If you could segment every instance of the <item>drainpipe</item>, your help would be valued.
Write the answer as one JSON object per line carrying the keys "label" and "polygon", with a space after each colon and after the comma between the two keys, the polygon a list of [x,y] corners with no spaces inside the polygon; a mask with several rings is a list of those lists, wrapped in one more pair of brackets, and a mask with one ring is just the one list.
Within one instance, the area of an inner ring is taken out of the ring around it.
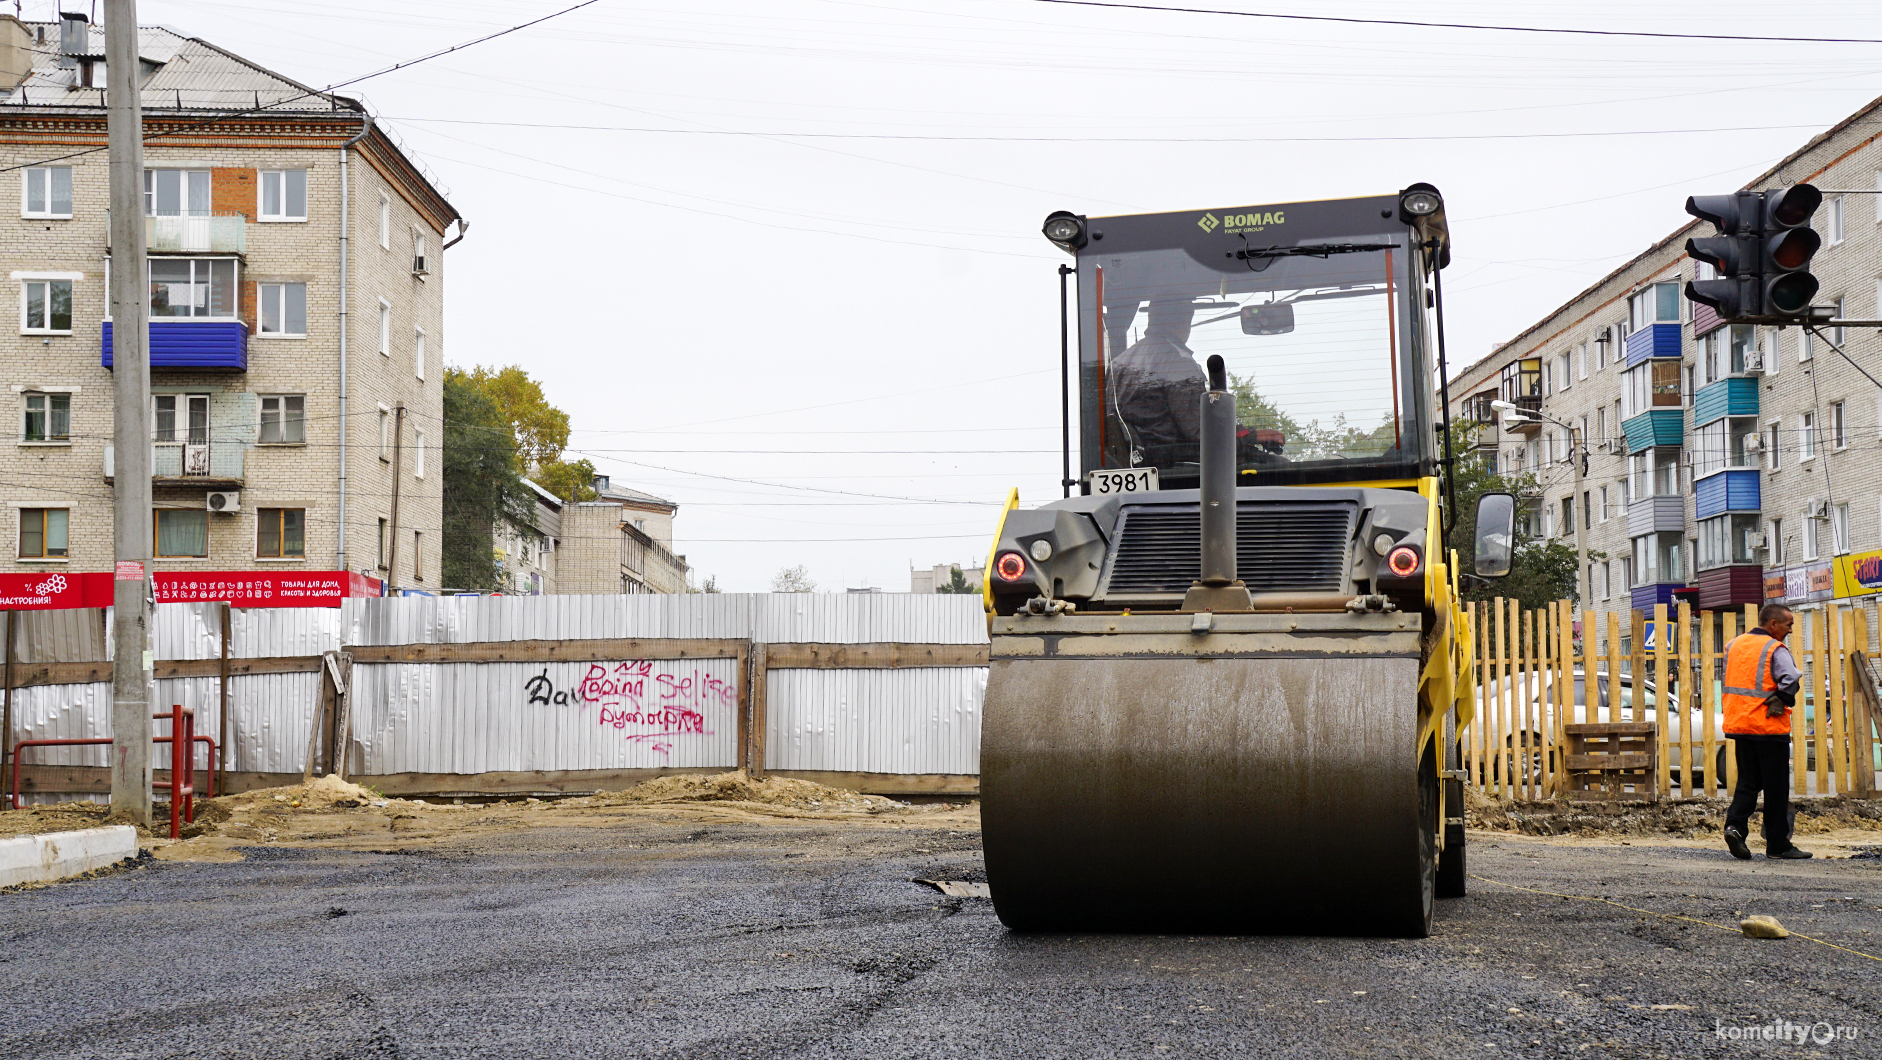
{"label": "drainpipe", "polygon": [[348,417],[348,295],[349,291],[350,183],[348,157],[352,148],[369,134],[373,127],[373,117],[368,113],[363,116],[361,131],[340,147],[339,165],[341,198],[340,203],[339,267],[340,276],[338,321],[339,363],[338,419],[342,441],[339,447],[337,526],[337,562],[339,570],[348,571],[346,509],[348,480],[347,463],[351,423]]}

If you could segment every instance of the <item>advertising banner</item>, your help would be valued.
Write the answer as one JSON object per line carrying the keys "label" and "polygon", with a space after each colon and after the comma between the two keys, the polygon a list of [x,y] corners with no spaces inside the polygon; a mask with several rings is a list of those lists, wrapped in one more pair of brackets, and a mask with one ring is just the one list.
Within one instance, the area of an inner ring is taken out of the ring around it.
{"label": "advertising banner", "polygon": [[1838,557],[1835,562],[1835,597],[1840,598],[1854,598],[1882,592],[1882,551],[1871,551]]}
{"label": "advertising banner", "polygon": [[111,605],[113,598],[113,576],[110,572],[90,573],[59,571],[0,573],[0,610],[29,610],[103,607]]}
{"label": "advertising banner", "polygon": [[[343,571],[203,571],[199,572],[157,572],[151,576],[157,603],[221,601],[244,607],[338,607],[346,597],[381,597],[384,587],[380,579]],[[110,607],[114,600],[114,578],[123,575],[122,564],[119,570],[99,572],[48,571],[0,574],[0,610],[30,610]]]}
{"label": "advertising banner", "polygon": [[1773,570],[1767,569],[1764,577],[1766,602],[1797,604],[1821,601],[1831,598],[1837,587],[1837,567],[1828,562]]}

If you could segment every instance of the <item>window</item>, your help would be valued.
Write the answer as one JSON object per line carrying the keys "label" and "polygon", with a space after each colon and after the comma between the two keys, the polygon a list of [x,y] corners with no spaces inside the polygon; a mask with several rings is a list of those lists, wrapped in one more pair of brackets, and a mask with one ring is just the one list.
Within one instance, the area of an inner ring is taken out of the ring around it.
{"label": "window", "polygon": [[1604,561],[1599,568],[1600,574],[1600,599],[1605,600],[1611,599],[1612,565],[1611,561]]}
{"label": "window", "polygon": [[1695,367],[1688,364],[1685,368],[1685,385],[1680,404],[1684,407],[1696,391],[1695,378]]}
{"label": "window", "polygon": [[1646,585],[1683,582],[1683,537],[1678,533],[1659,533],[1632,539],[1632,557],[1633,585]]}
{"label": "window", "polygon": [[427,252],[428,241],[422,232],[414,226],[413,233],[413,259],[412,272],[416,275],[422,276],[427,274],[429,261]]}
{"label": "window", "polygon": [[425,379],[426,360],[427,354],[426,334],[423,328],[415,328],[413,346],[413,366],[416,379],[421,381]]}
{"label": "window", "polygon": [[1541,513],[1541,535],[1545,540],[1555,537],[1554,518],[1554,509],[1550,507],[1544,507]]}
{"label": "window", "polygon": [[1736,514],[1701,520],[1698,525],[1696,568],[1701,571],[1729,565],[1747,565],[1757,562],[1756,551],[1761,541],[1758,518],[1755,514]]}
{"label": "window", "polygon": [[1659,496],[1679,496],[1682,492],[1680,478],[1680,450],[1676,447],[1659,447],[1648,451],[1653,460],[1653,475],[1654,495]]}
{"label": "window", "polygon": [[145,210],[147,216],[179,216],[206,217],[210,215],[210,172],[206,170],[146,169],[145,174]]}
{"label": "window", "polygon": [[153,441],[160,443],[207,443],[209,439],[209,394],[162,394],[153,396],[154,416]]}
{"label": "window", "polygon": [[1826,221],[1828,236],[1827,242],[1832,245],[1842,242],[1844,238],[1844,220],[1845,198],[1839,195],[1831,197],[1826,204],[1828,207]]}
{"label": "window", "polygon": [[1806,362],[1812,359],[1814,352],[1814,337],[1808,329],[1800,329],[1799,342],[1799,363]]}
{"label": "window", "polygon": [[305,395],[262,395],[260,401],[259,443],[264,444],[305,444]]}
{"label": "window", "polygon": [[1623,417],[1629,417],[1662,407],[1678,408],[1682,405],[1680,362],[1668,359],[1659,359],[1646,362],[1626,372],[1623,377]]}
{"label": "window", "polygon": [[413,531],[413,581],[422,583],[423,577],[424,537],[421,531]]}
{"label": "window", "polygon": [[257,547],[256,554],[258,558],[304,558],[304,540],[305,510],[296,508],[262,508],[257,510]]}
{"label": "window", "polygon": [[1781,422],[1773,420],[1767,426],[1762,446],[1765,450],[1765,465],[1768,470],[1775,472],[1780,470],[1781,430]]}
{"label": "window", "polygon": [[260,303],[260,334],[278,337],[306,337],[306,285],[302,283],[282,283],[278,284],[260,284],[258,288]]}
{"label": "window", "polygon": [[418,428],[415,432],[414,459],[414,478],[423,479],[425,475],[426,455],[426,432]]}
{"label": "window", "polygon": [[1841,400],[1830,404],[1830,433],[1833,450],[1840,451],[1847,448],[1845,405]]}
{"label": "window", "polygon": [[161,318],[209,318],[232,319],[237,318],[236,262],[232,259],[197,259],[164,257],[150,259],[150,315],[153,320]]}
{"label": "window", "polygon": [[22,333],[70,334],[72,329],[72,281],[68,279],[24,279],[22,283],[22,302],[21,329]]}
{"label": "window", "polygon": [[68,557],[68,509],[22,508],[20,514],[19,559],[54,559]]}
{"label": "window", "polygon": [[1699,428],[1694,433],[1693,459],[1695,479],[1726,469],[1752,467],[1756,466],[1757,426],[1755,419],[1748,417],[1733,417],[1715,421]]}
{"label": "window", "polygon": [[1602,484],[1597,491],[1600,503],[1600,510],[1599,521],[1606,522],[1610,516],[1610,487]]}
{"label": "window", "polygon": [[183,509],[159,509],[154,512],[155,534],[154,553],[157,557],[204,558],[208,557],[208,513],[206,509],[189,510]]}
{"label": "window", "polygon": [[1772,519],[1768,524],[1767,536],[1770,553],[1767,563],[1771,566],[1782,566],[1785,561],[1785,554],[1783,530],[1783,524],[1781,519]]}
{"label": "window", "polygon": [[1636,331],[1656,323],[1678,323],[1680,319],[1679,283],[1675,282],[1662,282],[1648,285],[1630,297],[1630,329]]}
{"label": "window", "polygon": [[1804,560],[1813,561],[1819,558],[1818,532],[1818,519],[1807,516],[1801,520],[1801,533],[1803,540]]}
{"label": "window", "polygon": [[379,243],[383,249],[390,250],[391,212],[391,203],[389,197],[381,192],[379,207]]}
{"label": "window", "polygon": [[1573,496],[1562,498],[1561,507],[1561,524],[1564,535],[1571,535],[1574,529],[1574,507]]}
{"label": "window", "polygon": [[1570,352],[1563,352],[1558,359],[1558,377],[1560,381],[1560,389],[1565,391],[1571,388],[1573,379],[1571,368],[1571,356]]}
{"label": "window", "polygon": [[379,409],[378,421],[379,429],[379,455],[381,460],[389,461],[391,449],[391,411],[383,405]]}
{"label": "window", "polygon": [[1725,363],[1720,366],[1730,373],[1737,374],[1745,372],[1749,355],[1756,347],[1756,328],[1750,325],[1733,325],[1729,327],[1728,354]]}
{"label": "window", "polygon": [[1799,463],[1812,459],[1816,454],[1816,426],[1813,412],[1806,412],[1801,415],[1800,428]]}
{"label": "window", "polygon": [[1839,555],[1848,553],[1850,549],[1849,507],[1847,503],[1840,503],[1831,508],[1834,552]]}
{"label": "window", "polygon": [[23,169],[22,202],[22,216],[30,218],[70,218],[72,214],[72,171],[70,166],[43,166]]}
{"label": "window", "polygon": [[377,568],[381,570],[387,570],[387,540],[388,520],[382,517],[377,520]]}
{"label": "window", "polygon": [[[1846,340],[1845,335],[1845,327],[1837,326],[1830,330],[1830,341],[1839,347],[1844,346]],[[1844,304],[1845,300],[1844,296],[1839,296],[1832,301],[1835,318],[1840,319],[1844,318]]]}
{"label": "window", "polygon": [[379,302],[379,352],[383,355],[389,357],[390,352],[392,329],[390,304],[382,298]]}
{"label": "window", "polygon": [[303,169],[265,170],[260,172],[260,220],[264,222],[279,221],[306,221],[307,171]]}
{"label": "window", "polygon": [[22,442],[67,442],[70,437],[70,393],[39,393],[29,392],[24,395],[24,410]]}
{"label": "window", "polygon": [[1583,342],[1577,346],[1576,351],[1577,378],[1585,381],[1588,377],[1588,342]]}
{"label": "window", "polygon": [[1553,364],[1544,361],[1542,368],[1542,395],[1546,397],[1554,394]]}

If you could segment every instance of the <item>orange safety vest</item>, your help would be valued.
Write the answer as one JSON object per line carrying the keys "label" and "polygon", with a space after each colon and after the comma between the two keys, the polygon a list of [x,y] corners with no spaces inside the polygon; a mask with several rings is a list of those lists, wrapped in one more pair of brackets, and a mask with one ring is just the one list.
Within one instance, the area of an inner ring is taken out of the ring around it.
{"label": "orange safety vest", "polygon": [[1771,671],[1771,659],[1782,642],[1762,633],[1746,633],[1733,639],[1728,646],[1723,691],[1724,732],[1728,734],[1767,735],[1790,734],[1791,728],[1789,707],[1780,717],[1767,717],[1765,699],[1778,685]]}

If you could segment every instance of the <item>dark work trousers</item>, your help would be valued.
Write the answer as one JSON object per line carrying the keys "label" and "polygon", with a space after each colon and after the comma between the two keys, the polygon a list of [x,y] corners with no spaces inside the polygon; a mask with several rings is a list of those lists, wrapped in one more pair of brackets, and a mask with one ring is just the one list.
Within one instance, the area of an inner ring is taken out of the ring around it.
{"label": "dark work trousers", "polygon": [[1791,846],[1788,805],[1790,784],[1791,738],[1787,735],[1733,736],[1738,777],[1736,788],[1726,816],[1726,825],[1746,834],[1750,815],[1756,806],[1760,790],[1764,796],[1763,832],[1768,853],[1786,850]]}

